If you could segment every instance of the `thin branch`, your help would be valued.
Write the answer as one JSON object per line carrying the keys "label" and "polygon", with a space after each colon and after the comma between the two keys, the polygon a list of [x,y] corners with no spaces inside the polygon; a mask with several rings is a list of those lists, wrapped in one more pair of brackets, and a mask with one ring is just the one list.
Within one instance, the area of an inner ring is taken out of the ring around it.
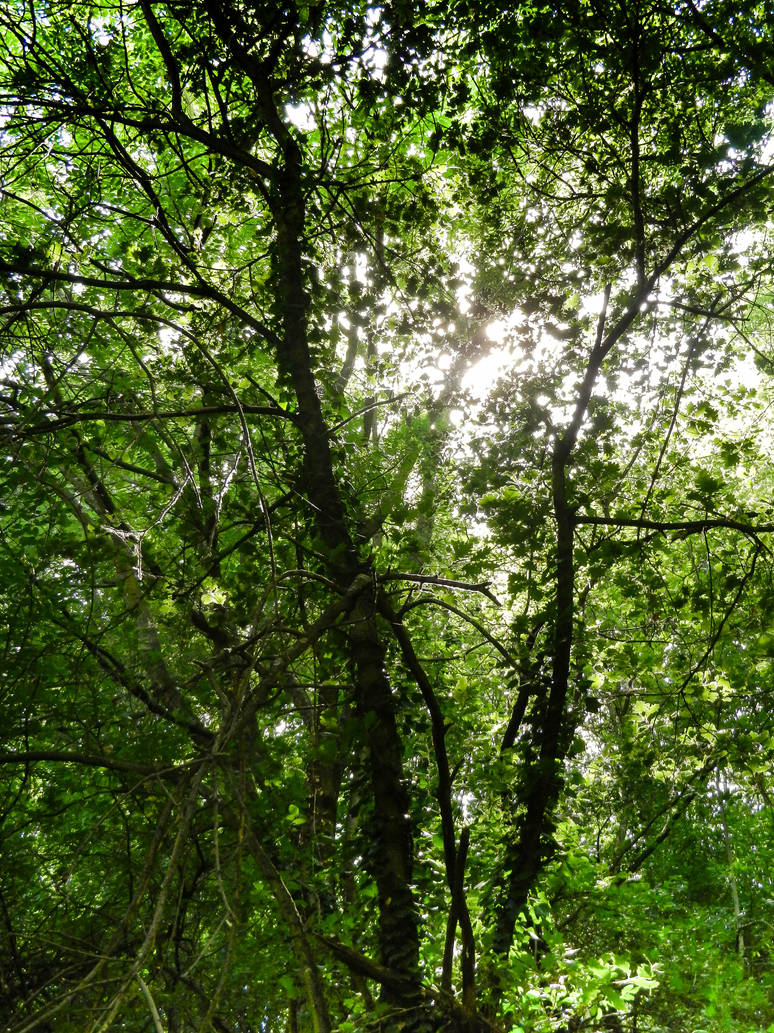
{"label": "thin branch", "polygon": [[[697,792],[694,784],[712,771],[719,762],[718,758],[712,758],[690,776],[681,790],[663,805],[656,812],[640,830],[634,838],[626,842],[610,863],[610,871],[615,874],[621,869],[624,859],[634,848],[637,842],[645,838],[648,832],[661,817],[665,817],[667,832],[674,826],[674,814],[683,815]],[[639,852],[635,859],[626,865],[626,871],[631,874],[637,871],[645,861],[666,838],[663,829],[657,838]]]}
{"label": "thin branch", "polygon": [[272,891],[285,924],[303,984],[311,1014],[314,1033],[331,1033],[332,1027],[323,983],[318,964],[313,952],[305,926],[292,895],[277,867],[258,836],[247,813],[246,804],[239,789],[234,788],[241,807],[241,817],[244,823],[243,834],[250,852],[260,872]]}
{"label": "thin branch", "polygon": [[205,771],[205,764],[200,764],[198,771],[194,771],[184,803],[178,816],[178,831],[168,859],[168,864],[157,892],[153,912],[144,937],[125,980],[104,1009],[101,1020],[95,1019],[88,1033],[106,1033],[110,1029],[123,1000],[134,980],[146,963],[148,957],[153,950],[160,929],[172,882],[180,856],[189,843],[189,830],[196,811],[196,804],[199,799],[200,787]]}
{"label": "thin branch", "polygon": [[721,36],[703,15],[700,7],[692,0],[687,0],[688,4],[701,31],[722,51],[729,51],[734,54],[736,58],[742,66],[759,75],[767,82],[774,84],[774,73],[772,73],[770,55],[766,54],[760,45],[749,40],[745,49],[739,46],[732,36],[728,37]]}
{"label": "thin branch", "polygon": [[536,694],[540,669],[546,658],[545,650],[536,657],[530,661],[531,654],[538,636],[545,624],[545,617],[540,617],[526,638],[525,651],[518,670],[519,682],[519,691],[512,709],[511,715],[501,743],[500,750],[501,755],[506,751],[513,748],[527,708],[530,698]]}
{"label": "thin branch", "polygon": [[391,394],[389,398],[382,400],[371,401],[362,407],[329,428],[328,433],[330,437],[339,430],[354,420],[383,406],[399,401],[409,395],[408,391],[398,395]]}
{"label": "thin branch", "polygon": [[721,299],[719,295],[710,306],[710,312],[707,316],[698,334],[691,338],[688,350],[683,367],[672,410],[670,422],[660,448],[656,463],[651,475],[648,488],[640,508],[640,517],[644,516],[653,493],[676,423],[688,376],[694,356],[696,352],[700,335],[704,333],[711,319],[712,312]]}
{"label": "thin branch", "polygon": [[353,608],[362,592],[372,587],[372,579],[368,574],[363,573],[357,576],[345,592],[329,606],[323,612],[304,632],[295,645],[285,650],[282,656],[274,659],[267,674],[262,677],[257,686],[252,691],[252,700],[246,708],[241,722],[243,727],[247,726],[259,708],[265,701],[271,689],[276,687],[278,680],[288,667],[316,642],[324,632],[334,625],[339,617]]}
{"label": "thin branch", "polygon": [[439,606],[460,617],[476,629],[503,657],[511,666],[516,667],[517,663],[515,658],[498,639],[489,632],[482,623],[461,609],[445,601],[432,596],[426,595],[408,602],[400,609],[399,614],[401,616],[418,606],[427,604]]}
{"label": "thin branch", "polygon": [[[275,347],[281,343],[274,332],[226,294],[208,283],[190,284],[145,277],[140,278],[108,279],[87,275],[71,273],[58,269],[43,269],[30,266],[24,263],[9,263],[0,259],[0,275],[14,275],[42,280],[46,283],[65,283],[87,286],[118,292],[152,291],[160,293],[162,301],[169,305],[173,304],[169,298],[163,297],[164,293],[215,301],[256,331]],[[119,270],[110,270],[113,274]]]}
{"label": "thin branch", "polygon": [[656,298],[650,303],[656,306],[663,306],[672,308],[705,318],[707,320],[720,320],[733,323],[735,318],[733,315],[728,315],[724,314],[723,310],[715,310],[714,306],[708,310],[696,305],[670,300]]}
{"label": "thin branch", "polygon": [[151,1014],[155,1033],[164,1033],[160,1015],[158,1009],[147,985],[142,978],[139,973],[136,973],[136,978]]}
{"label": "thin branch", "polygon": [[480,593],[484,595],[499,607],[503,604],[497,599],[489,589],[490,582],[471,583],[435,575],[423,575],[404,572],[392,572],[382,576],[378,579],[383,582],[399,580],[451,588]]}
{"label": "thin branch", "polygon": [[692,679],[704,665],[713,652],[726,624],[734,612],[755,572],[758,558],[763,547],[759,542],[752,551],[752,560],[749,568],[742,580],[731,602],[711,637],[708,645],[701,657],[691,668],[681,684],[678,692],[682,694]]}
{"label": "thin branch", "polygon": [[663,532],[674,531],[689,534],[702,533],[714,528],[726,528],[736,530],[751,536],[774,532],[774,523],[762,524],[750,524],[728,517],[709,517],[691,521],[663,521],[641,518],[630,518],[621,516],[603,517],[591,514],[576,514],[574,519],[575,525],[589,525],[646,529]]}

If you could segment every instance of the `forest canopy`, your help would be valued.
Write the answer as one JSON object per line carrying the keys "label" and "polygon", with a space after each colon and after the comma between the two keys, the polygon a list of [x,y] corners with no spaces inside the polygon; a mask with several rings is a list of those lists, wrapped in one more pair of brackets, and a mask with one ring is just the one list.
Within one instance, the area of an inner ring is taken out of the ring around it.
{"label": "forest canopy", "polygon": [[0,1025],[11,1033],[578,1033],[762,1033],[774,1030],[774,485],[772,407],[774,268],[774,20],[770,5],[726,0],[320,1],[7,0],[0,11],[0,629]]}

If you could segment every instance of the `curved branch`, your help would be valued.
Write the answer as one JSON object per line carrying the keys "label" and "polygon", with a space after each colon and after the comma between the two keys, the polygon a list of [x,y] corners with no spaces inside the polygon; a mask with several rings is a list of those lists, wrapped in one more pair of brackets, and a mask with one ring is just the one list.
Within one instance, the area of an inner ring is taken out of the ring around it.
{"label": "curved branch", "polygon": [[474,617],[450,603],[429,595],[407,602],[398,612],[400,616],[421,605],[430,604],[439,606],[460,617],[476,629],[503,657],[511,666],[516,667],[517,663],[516,659],[498,639],[494,636]]}
{"label": "curved branch", "polygon": [[417,656],[410,637],[399,615],[395,613],[386,594],[380,593],[378,601],[383,614],[389,622],[402,654],[404,662],[419,688],[431,719],[431,732],[438,776],[437,798],[439,803],[444,849],[444,859],[448,886],[453,897],[455,882],[455,834],[451,795],[451,779],[445,740],[446,726],[439,702],[429,678]]}

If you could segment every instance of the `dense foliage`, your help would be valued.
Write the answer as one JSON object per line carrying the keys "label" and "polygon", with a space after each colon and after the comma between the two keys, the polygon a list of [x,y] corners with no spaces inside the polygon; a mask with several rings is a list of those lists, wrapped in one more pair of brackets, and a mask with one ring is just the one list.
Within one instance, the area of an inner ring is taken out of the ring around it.
{"label": "dense foliage", "polygon": [[773,24],[768,5],[724,0],[523,2],[148,0],[10,0],[0,12],[0,437],[2,441],[0,748],[0,1019],[12,1033],[368,1031],[576,1031],[749,1033],[773,1028],[774,618],[771,393]]}

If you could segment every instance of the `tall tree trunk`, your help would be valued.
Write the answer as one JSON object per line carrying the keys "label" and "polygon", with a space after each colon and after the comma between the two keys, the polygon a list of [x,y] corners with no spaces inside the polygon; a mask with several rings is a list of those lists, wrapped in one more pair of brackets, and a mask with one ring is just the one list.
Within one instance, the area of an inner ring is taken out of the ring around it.
{"label": "tall tree trunk", "polygon": [[[419,952],[417,915],[411,887],[413,843],[408,814],[408,796],[403,772],[402,746],[396,723],[395,704],[387,673],[385,649],[377,625],[374,592],[366,588],[353,609],[347,633],[355,680],[355,702],[367,744],[374,809],[370,865],[378,888],[381,962],[419,984]],[[334,474],[327,427],[323,417],[313,370],[306,316],[308,302],[303,267],[305,206],[301,182],[301,155],[297,143],[288,135],[284,141],[284,164],[278,176],[274,212],[277,228],[275,263],[283,313],[283,336],[278,358],[281,372],[293,387],[297,402],[297,419],[304,445],[304,486],[327,555],[329,574],[342,591],[360,574],[370,571],[370,564],[359,557],[350,534]]]}

